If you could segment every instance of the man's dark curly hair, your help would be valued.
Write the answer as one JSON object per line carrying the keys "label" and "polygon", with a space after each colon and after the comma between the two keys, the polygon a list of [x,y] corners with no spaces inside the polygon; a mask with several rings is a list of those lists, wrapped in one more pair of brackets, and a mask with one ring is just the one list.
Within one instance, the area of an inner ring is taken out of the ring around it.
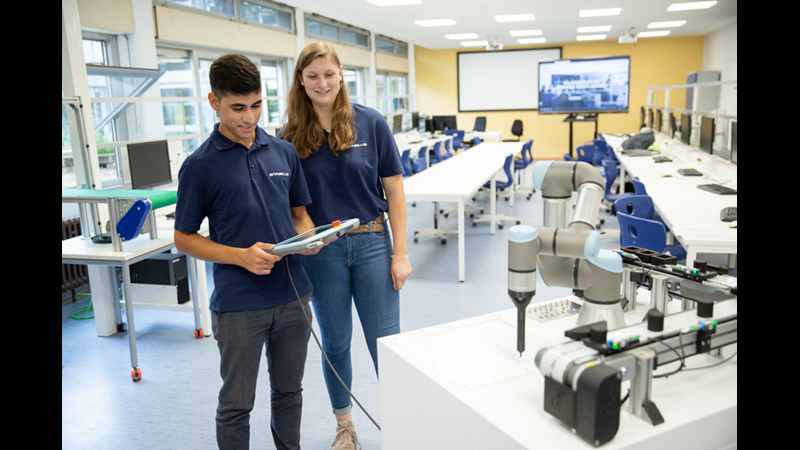
{"label": "man's dark curly hair", "polygon": [[210,68],[209,75],[211,90],[219,99],[229,95],[247,95],[261,90],[261,81],[259,72],[255,64],[245,56],[240,54],[227,54],[222,56],[213,62]]}

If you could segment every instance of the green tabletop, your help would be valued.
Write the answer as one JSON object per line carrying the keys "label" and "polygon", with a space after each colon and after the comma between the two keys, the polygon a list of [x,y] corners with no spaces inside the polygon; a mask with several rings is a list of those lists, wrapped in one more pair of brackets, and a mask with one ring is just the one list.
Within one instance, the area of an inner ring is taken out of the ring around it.
{"label": "green tabletop", "polygon": [[85,198],[89,199],[106,198],[118,198],[133,199],[146,198],[150,200],[152,204],[152,208],[157,209],[177,203],[177,192],[166,190],[112,190],[114,189],[101,190],[70,188],[72,189],[62,189],[62,198]]}

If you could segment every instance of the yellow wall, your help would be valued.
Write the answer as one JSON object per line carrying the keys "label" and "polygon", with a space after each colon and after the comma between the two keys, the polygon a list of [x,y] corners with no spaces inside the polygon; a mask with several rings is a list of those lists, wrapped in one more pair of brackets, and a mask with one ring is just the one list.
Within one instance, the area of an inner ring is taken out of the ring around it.
{"label": "yellow wall", "polygon": [[[562,159],[569,146],[569,124],[563,122],[566,115],[540,115],[535,111],[522,111],[475,113],[458,113],[457,78],[457,53],[464,50],[430,50],[416,46],[415,51],[417,94],[417,109],[421,114],[436,115],[449,115],[456,114],[459,128],[471,130],[477,116],[487,116],[487,131],[502,131],[505,139],[513,138],[510,132],[513,121],[518,118],[523,121],[523,140],[534,139],[533,154],[536,159]],[[641,40],[635,45],[621,45],[615,42],[562,44],[562,58],[579,58],[631,55],[630,114],[600,114],[599,119],[599,133],[635,133],[639,129],[640,107],[647,104],[647,88],[655,86],[685,84],[687,72],[702,70],[704,36],[684,38]],[[574,128],[574,147],[592,139],[594,131],[594,123],[575,123]],[[533,79],[520,76],[519,83],[530,83]],[[673,106],[684,107],[682,98],[679,106],[673,101]],[[673,98],[678,93],[673,91]]]}

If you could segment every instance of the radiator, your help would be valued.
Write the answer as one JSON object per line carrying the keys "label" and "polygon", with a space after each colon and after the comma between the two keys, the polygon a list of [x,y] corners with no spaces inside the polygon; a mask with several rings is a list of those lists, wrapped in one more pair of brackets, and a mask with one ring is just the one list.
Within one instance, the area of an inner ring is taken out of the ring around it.
{"label": "radiator", "polygon": [[[73,295],[73,302],[75,299],[75,289],[80,287],[89,282],[87,269],[87,265],[67,264],[62,264],[62,293],[72,291]],[[82,235],[79,217],[72,218],[62,219],[62,241],[68,239]]]}

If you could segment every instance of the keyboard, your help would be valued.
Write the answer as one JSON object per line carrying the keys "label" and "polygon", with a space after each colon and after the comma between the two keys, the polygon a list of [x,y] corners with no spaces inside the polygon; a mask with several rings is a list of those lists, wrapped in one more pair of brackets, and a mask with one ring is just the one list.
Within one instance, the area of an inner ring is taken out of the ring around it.
{"label": "keyboard", "polygon": [[732,222],[738,220],[737,207],[726,207],[721,210],[720,215],[720,220],[724,222]]}
{"label": "keyboard", "polygon": [[696,186],[700,189],[720,195],[737,195],[737,191],[734,189],[726,187],[721,185],[713,184],[705,184]]}
{"label": "keyboard", "polygon": [[694,169],[689,168],[691,169],[679,169],[678,172],[680,175],[687,176],[700,176],[704,175],[700,172]]}
{"label": "keyboard", "polygon": [[654,155],[653,160],[655,163],[672,162],[673,160],[667,156],[659,155],[660,156],[655,156]]}

